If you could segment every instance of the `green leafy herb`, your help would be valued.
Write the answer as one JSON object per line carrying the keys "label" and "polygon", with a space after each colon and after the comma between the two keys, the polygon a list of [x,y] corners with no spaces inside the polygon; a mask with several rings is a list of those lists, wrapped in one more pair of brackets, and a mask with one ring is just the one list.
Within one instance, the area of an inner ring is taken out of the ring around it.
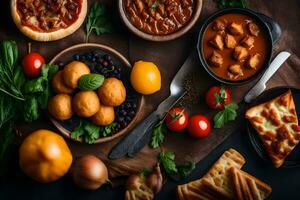
{"label": "green leafy herb", "polygon": [[140,173],[140,176],[146,177],[150,175],[152,173],[153,169],[149,168],[145,168],[147,169],[143,169]]}
{"label": "green leafy herb", "polygon": [[166,173],[171,174],[177,173],[178,171],[175,161],[175,154],[173,152],[169,151],[162,151],[159,155],[158,159],[159,163],[163,166],[166,172]]}
{"label": "green leafy herb", "polygon": [[85,74],[87,75],[83,75],[79,80],[78,86],[80,90],[95,90],[101,86],[103,84],[104,80],[104,76],[99,74]]}
{"label": "green leafy herb", "polygon": [[112,133],[113,128],[118,124],[114,123],[113,123],[107,126],[102,127],[98,126],[86,121],[81,121],[79,125],[71,132],[71,138],[77,140],[82,137],[85,142],[89,144],[91,144],[95,143],[95,141],[101,137],[105,137]]}
{"label": "green leafy herb", "polygon": [[30,122],[34,121],[38,119],[40,115],[39,110],[38,102],[36,98],[33,96],[27,97],[24,105],[24,109],[23,113],[24,119],[26,122]]}
{"label": "green leafy herb", "polygon": [[153,130],[150,146],[153,148],[158,148],[163,142],[165,137],[166,129],[165,125],[164,125],[163,121],[159,122],[153,129]]}
{"label": "green leafy herb", "polygon": [[196,166],[195,162],[189,161],[187,164],[176,167],[178,168],[178,173],[180,174],[181,178],[185,178],[189,175],[190,175],[193,170],[194,170]]}
{"label": "green leafy herb", "polygon": [[218,8],[222,9],[226,8],[237,7],[243,8],[247,8],[247,5],[246,0],[217,0]]}
{"label": "green leafy herb", "polygon": [[105,137],[111,134],[113,129],[116,127],[117,123],[113,122],[112,124],[102,127],[101,126],[100,132],[100,136]]}
{"label": "green leafy herb", "polygon": [[232,104],[225,105],[223,110],[218,112],[214,117],[214,128],[220,128],[222,127],[229,122],[234,120],[236,118],[237,114],[238,105],[234,103],[230,103]]}
{"label": "green leafy herb", "polygon": [[91,7],[87,20],[86,27],[86,42],[88,42],[90,36],[93,31],[95,31],[98,36],[103,34],[112,33],[113,31],[113,27],[109,20],[110,20],[109,12],[106,6],[103,5],[97,2],[95,2]]}
{"label": "green leafy herb", "polygon": [[221,105],[223,105],[224,104],[227,97],[226,94],[226,92],[223,86],[222,88],[221,86],[220,91],[219,93],[214,93],[214,95],[216,102],[216,106]]}

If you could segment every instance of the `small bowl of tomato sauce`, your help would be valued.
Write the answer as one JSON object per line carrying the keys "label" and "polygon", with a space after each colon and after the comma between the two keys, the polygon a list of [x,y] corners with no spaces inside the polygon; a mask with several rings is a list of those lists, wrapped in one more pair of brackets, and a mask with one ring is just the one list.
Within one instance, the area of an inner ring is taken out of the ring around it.
{"label": "small bowl of tomato sauce", "polygon": [[224,84],[235,85],[239,85],[247,83],[262,76],[264,72],[269,66],[272,56],[273,45],[277,42],[281,34],[281,30],[278,24],[271,18],[251,10],[242,8],[231,8],[220,10],[214,13],[203,22],[199,34],[197,48],[200,61],[205,70],[216,80]]}
{"label": "small bowl of tomato sauce", "polygon": [[119,12],[122,19],[124,23],[131,32],[140,37],[147,40],[152,41],[167,41],[175,39],[183,35],[191,29],[198,19],[201,13],[202,5],[203,0],[119,0]]}

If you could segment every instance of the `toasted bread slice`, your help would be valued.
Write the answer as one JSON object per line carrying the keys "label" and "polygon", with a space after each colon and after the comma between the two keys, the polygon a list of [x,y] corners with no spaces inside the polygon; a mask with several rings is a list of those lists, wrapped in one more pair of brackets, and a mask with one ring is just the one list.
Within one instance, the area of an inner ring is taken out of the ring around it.
{"label": "toasted bread slice", "polygon": [[230,170],[231,175],[235,193],[238,200],[263,200],[267,198],[271,193],[272,192],[272,188],[268,185],[249,174],[241,170],[234,167],[233,166]]}
{"label": "toasted bread slice", "polygon": [[300,138],[300,127],[298,124],[298,119],[291,91],[289,91],[269,101],[256,106],[249,109],[246,113],[246,117],[257,131],[272,161],[277,168],[281,166],[286,158],[291,152],[299,142]]}
{"label": "toasted bread slice", "polygon": [[234,149],[230,149],[225,151],[222,156],[218,159],[208,172],[203,178],[196,180],[186,184],[177,186],[177,196],[179,200],[208,200],[206,199],[212,200],[217,199],[215,200],[222,199],[234,199],[234,195],[232,186],[231,181],[228,170],[232,167],[240,168],[244,165],[245,161],[244,157]]}

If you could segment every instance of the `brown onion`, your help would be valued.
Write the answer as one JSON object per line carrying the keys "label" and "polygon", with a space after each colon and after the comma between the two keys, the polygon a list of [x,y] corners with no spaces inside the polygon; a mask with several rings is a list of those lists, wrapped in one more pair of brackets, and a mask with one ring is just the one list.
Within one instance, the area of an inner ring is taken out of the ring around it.
{"label": "brown onion", "polygon": [[85,155],[75,162],[75,164],[72,173],[73,180],[76,185],[81,188],[85,189],[94,190],[100,187],[104,184],[108,182],[108,172],[107,168],[103,162],[99,159],[96,157],[92,155]]}

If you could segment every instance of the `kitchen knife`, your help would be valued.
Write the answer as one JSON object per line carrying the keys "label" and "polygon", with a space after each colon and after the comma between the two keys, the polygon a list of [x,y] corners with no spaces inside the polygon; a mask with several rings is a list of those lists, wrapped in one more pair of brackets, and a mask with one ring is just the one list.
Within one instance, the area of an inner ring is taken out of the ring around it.
{"label": "kitchen knife", "polygon": [[258,96],[265,90],[266,86],[266,84],[268,81],[273,75],[288,58],[291,54],[288,52],[287,52],[283,51],[285,52],[280,52],[271,63],[269,67],[266,71],[261,78],[253,88],[248,92],[244,98],[244,102],[249,103]]}

